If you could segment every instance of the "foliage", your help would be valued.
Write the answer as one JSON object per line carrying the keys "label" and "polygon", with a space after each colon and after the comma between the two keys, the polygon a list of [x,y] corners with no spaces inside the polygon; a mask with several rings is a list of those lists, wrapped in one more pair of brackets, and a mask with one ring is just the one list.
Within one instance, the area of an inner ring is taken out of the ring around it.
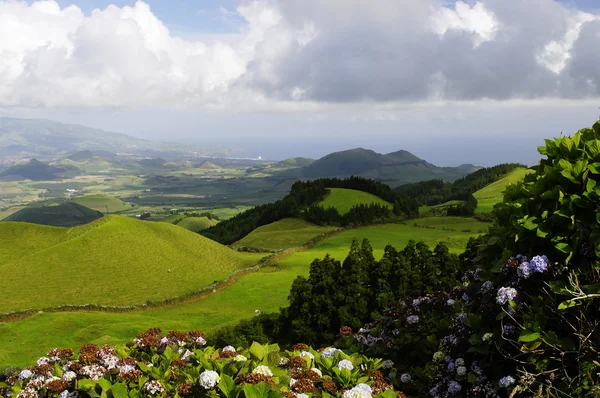
{"label": "foliage", "polygon": [[[496,208],[497,223],[483,239],[471,241],[462,261],[478,266],[464,275],[464,286],[451,291],[464,295],[453,303],[453,311],[448,314],[432,313],[416,322],[420,327],[411,330],[406,312],[388,312],[357,339],[373,353],[390,346],[399,371],[405,370],[411,373],[419,394],[435,396],[538,396],[567,397],[598,396],[600,376],[598,320],[600,316],[598,260],[600,253],[600,225],[596,212],[600,197],[596,188],[600,175],[600,121],[591,128],[582,129],[573,136],[546,140],[546,146],[538,149],[545,157],[524,181],[508,189],[503,203]],[[397,343],[418,338],[423,333],[429,334],[432,341],[439,341],[436,352],[422,352],[429,360],[411,364],[402,359],[407,355]],[[449,320],[449,325],[431,327],[431,321]]]}
{"label": "foliage", "polygon": [[458,257],[450,253],[445,245],[439,243],[432,252],[424,243],[411,241],[401,252],[388,245],[385,249],[384,255],[378,262],[374,259],[372,247],[367,239],[363,239],[362,244],[354,240],[348,255],[342,264],[329,256],[312,262],[308,279],[300,276],[293,283],[289,296],[290,306],[282,310],[282,325],[291,325],[287,341],[305,341],[312,344],[330,343],[334,339],[341,326],[359,327],[368,321],[378,318],[383,310],[394,300],[416,294],[438,291],[456,284],[460,266]]}
{"label": "foliage", "polygon": [[324,201],[320,202],[319,205],[325,208],[334,207],[338,212],[342,216],[349,212],[352,207],[357,205],[375,203],[385,206],[392,210],[393,205],[370,193],[352,189],[338,188],[327,188],[328,193]]}
{"label": "foliage", "polygon": [[405,396],[385,381],[380,371],[382,361],[357,354],[349,355],[338,349],[330,348],[317,351],[303,344],[298,344],[288,351],[282,351],[277,344],[260,344],[255,342],[247,349],[237,349],[230,345],[220,348],[206,347],[205,335],[199,331],[181,332],[171,331],[165,337],[160,329],[153,328],[143,333],[125,346],[99,346],[92,344],[81,345],[77,356],[71,349],[54,349],[37,361],[36,365],[13,373],[0,383],[0,395],[5,397],[14,396],[64,397],[73,396],[119,398],[143,396],[168,397],[204,397],[249,398],[308,397],[306,393],[327,398],[373,397],[392,398]]}
{"label": "foliage", "polygon": [[[393,192],[390,187],[382,183],[358,177],[351,177],[346,179],[327,178],[310,181],[298,181],[293,184],[290,193],[284,198],[273,203],[257,206],[207,229],[199,232],[203,235],[220,243],[229,245],[243,238],[257,228],[283,219],[300,217],[304,211],[304,218],[308,221],[320,225],[340,225],[343,219],[337,210],[332,208],[324,209],[316,204],[324,199],[327,193],[327,188],[338,188],[353,189],[370,193],[394,204],[394,214],[406,217],[418,215],[418,206],[415,201],[405,195]],[[364,214],[377,213],[372,219],[379,219],[390,214],[386,206],[385,211],[380,208],[385,206],[367,206],[369,209],[362,208],[350,211],[349,219],[358,220],[369,216]]]}

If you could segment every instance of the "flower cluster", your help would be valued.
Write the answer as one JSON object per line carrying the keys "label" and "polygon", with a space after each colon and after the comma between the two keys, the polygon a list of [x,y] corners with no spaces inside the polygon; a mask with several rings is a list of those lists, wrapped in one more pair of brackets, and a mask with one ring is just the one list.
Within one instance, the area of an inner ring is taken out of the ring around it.
{"label": "flower cluster", "polygon": [[[194,345],[204,345],[198,339],[201,335],[192,336],[188,333],[172,332],[162,337],[155,328],[141,334],[132,342],[124,346],[107,346],[101,347],[91,344],[81,346],[77,356],[73,352],[63,351],[39,359],[34,367],[19,370],[10,375],[5,384],[0,380],[0,397],[50,397],[69,398],[86,395],[93,386],[102,386],[103,391],[118,384],[122,396],[186,397],[212,395],[238,396],[243,395],[261,396],[266,388],[291,398],[306,398],[328,394],[333,398],[352,397],[367,398],[376,397],[388,390],[401,397],[401,393],[394,390],[390,383],[378,370],[383,361],[356,354],[348,355],[336,348],[330,347],[319,352],[305,345],[296,345],[301,351],[280,351],[276,345],[262,345],[255,343],[248,349],[239,349],[229,346],[219,349]],[[280,380],[285,380],[285,385],[279,385]]]}
{"label": "flower cluster", "polygon": [[496,298],[496,302],[501,305],[503,305],[510,301],[512,301],[517,297],[518,293],[516,289],[509,287],[503,287],[498,290]]}

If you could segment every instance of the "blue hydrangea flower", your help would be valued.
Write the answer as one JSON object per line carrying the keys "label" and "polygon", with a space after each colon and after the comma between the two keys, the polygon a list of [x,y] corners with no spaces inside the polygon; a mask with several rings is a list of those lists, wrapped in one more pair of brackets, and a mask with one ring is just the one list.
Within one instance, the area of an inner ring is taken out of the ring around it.
{"label": "blue hydrangea flower", "polygon": [[517,293],[516,289],[507,287],[503,287],[498,290],[497,294],[496,301],[498,304],[503,305],[510,301],[514,300],[518,293]]}
{"label": "blue hydrangea flower", "polygon": [[548,260],[547,256],[543,255],[541,256],[537,256],[533,257],[529,263],[532,270],[532,271],[541,273],[546,271],[548,266]]}
{"label": "blue hydrangea flower", "polygon": [[505,376],[499,380],[499,385],[501,388],[505,388],[515,383],[515,379],[511,376]]}
{"label": "blue hydrangea flower", "polygon": [[448,383],[448,391],[450,394],[454,394],[458,392],[462,389],[461,385],[457,382],[453,380]]}
{"label": "blue hydrangea flower", "polygon": [[408,316],[406,319],[409,324],[414,324],[419,322],[419,317],[416,315],[410,315],[412,316]]}

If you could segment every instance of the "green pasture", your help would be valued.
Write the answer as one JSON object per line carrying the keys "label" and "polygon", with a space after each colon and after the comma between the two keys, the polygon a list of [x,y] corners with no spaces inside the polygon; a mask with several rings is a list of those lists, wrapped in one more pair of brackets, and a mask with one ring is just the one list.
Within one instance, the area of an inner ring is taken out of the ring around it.
{"label": "green pasture", "polygon": [[[0,323],[0,339],[4,344],[0,345],[0,366],[29,364],[50,348],[60,346],[76,348],[83,343],[109,344],[126,341],[150,327],[160,327],[166,331],[198,329],[208,331],[253,316],[256,309],[265,312],[273,312],[286,305],[290,287],[294,279],[299,275],[307,276],[310,264],[317,257],[322,258],[328,253],[341,262],[347,254],[352,238],[368,237],[374,249],[376,257],[380,258],[386,245],[391,244],[401,250],[410,239],[423,240],[432,247],[438,242],[445,242],[456,254],[463,250],[469,237],[478,234],[461,232],[462,229],[485,229],[488,224],[465,218],[429,218],[417,220],[420,224],[437,227],[433,229],[416,227],[411,224],[386,224],[348,230],[324,240],[308,251],[295,253],[279,262],[279,266],[265,268],[257,272],[243,276],[233,284],[206,298],[177,305],[127,313],[80,312],[41,313],[20,321]],[[122,283],[136,286],[147,278],[140,275],[137,282],[124,278]],[[185,281],[182,277],[175,280],[152,284],[159,287]],[[109,291],[122,282],[111,283]],[[115,281],[115,278],[105,277],[105,280]],[[147,222],[143,225],[163,224]],[[168,274],[161,274],[162,279]]]}
{"label": "green pasture", "polygon": [[208,217],[187,217],[182,220],[175,225],[179,226],[193,232],[197,232],[205,229],[215,225],[219,222],[213,219],[209,219]]}
{"label": "green pasture", "polygon": [[122,201],[114,197],[108,195],[102,194],[92,194],[83,196],[72,199],[74,203],[78,203],[91,209],[99,211],[103,213],[113,213],[123,211],[130,209],[128,205]]}
{"label": "green pasture", "polygon": [[234,249],[242,246],[272,250],[277,250],[301,246],[313,238],[317,236],[335,229],[334,227],[324,227],[318,226],[300,219],[291,218],[287,218],[258,228],[256,229],[239,241],[233,244]]}
{"label": "green pasture", "polygon": [[375,203],[386,206],[391,209],[394,207],[391,204],[372,194],[365,192],[356,190],[339,188],[329,188],[330,192],[323,201],[317,203],[325,208],[332,207],[336,208],[341,215],[348,213],[351,207],[362,204],[368,204]]}
{"label": "green pasture", "polygon": [[181,295],[208,285],[231,274],[235,270],[254,265],[263,255],[237,252],[201,236],[174,225],[135,220],[124,216],[107,216],[90,224],[73,228],[50,228],[32,224],[0,222],[0,273],[4,287],[0,291],[0,312],[42,308],[70,304],[74,305],[92,304],[122,306],[144,303],[148,300],[158,300]]}
{"label": "green pasture", "polygon": [[533,171],[529,169],[521,168],[513,170],[513,171],[501,179],[475,192],[473,196],[477,199],[478,203],[476,210],[477,213],[490,213],[493,209],[494,205],[503,201],[503,193],[508,185],[522,181],[525,176]]}

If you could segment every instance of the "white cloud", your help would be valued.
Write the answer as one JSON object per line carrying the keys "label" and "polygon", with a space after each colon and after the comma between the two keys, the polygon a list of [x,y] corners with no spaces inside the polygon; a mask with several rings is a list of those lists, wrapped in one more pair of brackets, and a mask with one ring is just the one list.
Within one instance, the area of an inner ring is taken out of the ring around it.
{"label": "white cloud", "polygon": [[0,0],[0,107],[163,107],[167,108],[240,111],[257,110],[314,110],[330,108],[332,104],[371,104],[382,109],[386,103],[402,107],[404,102],[469,101],[488,99],[505,101],[553,98],[594,98],[600,96],[598,38],[600,16],[568,8],[553,0],[488,0],[444,6],[440,0],[378,0],[375,4],[367,0],[244,0],[235,11],[222,8],[223,17],[243,18],[246,23],[236,35],[213,35],[210,39],[175,37],[145,2],[138,1],[133,7],[110,6],[86,15],[76,6],[62,8],[53,0],[37,1],[30,5],[23,1]]}

